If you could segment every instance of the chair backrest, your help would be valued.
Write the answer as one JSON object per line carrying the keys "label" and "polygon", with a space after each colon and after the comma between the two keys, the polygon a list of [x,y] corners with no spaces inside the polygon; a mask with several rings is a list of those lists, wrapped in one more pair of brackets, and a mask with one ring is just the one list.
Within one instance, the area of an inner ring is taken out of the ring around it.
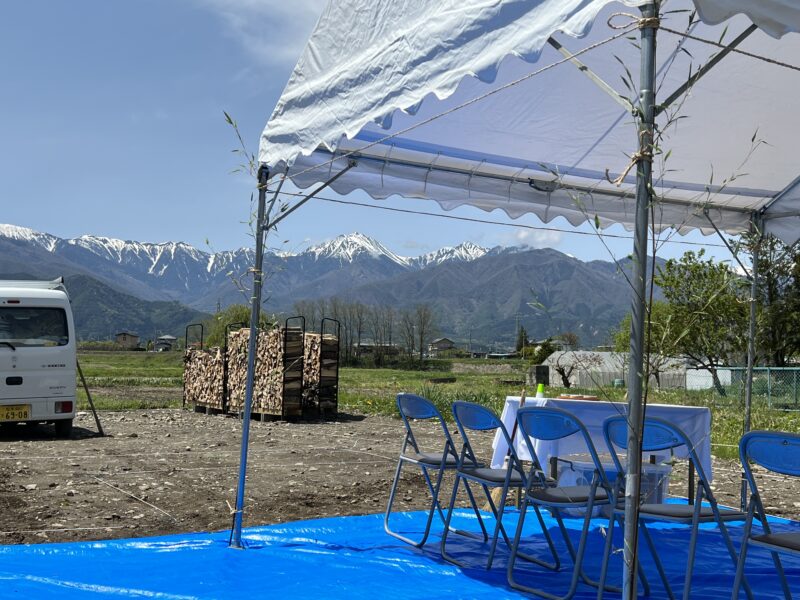
{"label": "chair backrest", "polygon": [[[641,451],[645,453],[673,449],[684,445],[689,459],[693,464],[698,477],[710,494],[710,486],[701,462],[689,438],[680,428],[668,421],[657,417],[645,417],[642,435]],[[624,474],[625,471],[617,454],[616,447],[628,451],[628,419],[626,415],[611,416],[603,422],[603,431],[605,440],[618,472]]]}
{"label": "chair backrest", "polygon": [[751,461],[770,471],[791,476],[800,476],[800,435],[782,432],[758,431],[750,431],[741,438],[739,446],[740,459],[752,492],[757,494],[758,492],[750,463]]}
{"label": "chair backrest", "polygon": [[507,430],[500,419],[494,411],[482,405],[463,401],[455,401],[452,406],[452,410],[456,425],[462,437],[463,442],[462,453],[462,461],[466,459],[477,464],[477,459],[469,439],[469,431],[478,431],[483,432],[499,430],[510,450],[510,455],[514,464],[518,466],[520,465]]}
{"label": "chair backrest", "polygon": [[455,447],[445,422],[440,412],[432,402],[423,397],[417,395],[406,393],[398,393],[396,399],[397,407],[406,430],[406,443],[410,443],[418,453],[421,451],[413,432],[411,420],[421,420],[436,419],[439,421],[445,440],[445,445],[450,447],[455,455]]}
{"label": "chair backrest", "polygon": [[565,410],[553,407],[540,407],[534,406],[521,408],[517,414],[517,420],[519,431],[523,438],[534,463],[541,469],[541,465],[532,442],[532,438],[549,441],[562,439],[577,434],[582,436],[599,478],[599,483],[604,487],[609,488],[609,483],[606,477],[605,471],[590,435],[584,424],[573,414]]}

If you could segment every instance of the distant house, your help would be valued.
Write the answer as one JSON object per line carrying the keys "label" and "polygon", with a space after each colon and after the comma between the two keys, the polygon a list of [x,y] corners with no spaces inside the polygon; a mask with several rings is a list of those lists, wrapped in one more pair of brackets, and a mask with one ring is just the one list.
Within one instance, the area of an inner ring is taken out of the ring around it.
{"label": "distant house", "polygon": [[434,356],[440,352],[451,350],[455,348],[455,342],[447,338],[439,338],[434,340],[429,344],[428,349],[428,353]]}
{"label": "distant house", "polygon": [[157,352],[166,351],[172,351],[177,341],[176,337],[169,335],[164,335],[157,338],[154,345],[153,349]]}
{"label": "distant house", "polygon": [[133,332],[123,331],[115,334],[115,339],[116,343],[126,349],[134,349],[138,347],[139,343],[139,336]]}

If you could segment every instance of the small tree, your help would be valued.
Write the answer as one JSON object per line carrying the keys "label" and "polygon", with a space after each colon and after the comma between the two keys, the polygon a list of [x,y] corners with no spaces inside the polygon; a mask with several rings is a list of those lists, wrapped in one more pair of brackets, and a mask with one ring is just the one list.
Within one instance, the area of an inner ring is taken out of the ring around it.
{"label": "small tree", "polygon": [[[233,304],[215,314],[204,323],[205,331],[205,342],[206,346],[223,346],[225,342],[226,326],[236,323],[244,323],[244,327],[249,327],[250,321],[251,310],[249,306],[241,304]],[[272,327],[275,321],[268,315],[261,312],[259,322],[259,328],[266,329]]]}
{"label": "small tree", "polygon": [[525,349],[524,358],[529,359],[532,365],[540,365],[550,356],[556,351],[556,347],[551,338],[548,338],[537,346],[530,346]]}
{"label": "small tree", "polygon": [[577,370],[587,370],[593,367],[600,366],[603,362],[602,358],[597,353],[589,352],[579,352],[562,351],[554,353],[552,366],[561,378],[563,386],[568,389],[572,387],[571,376]]}
{"label": "small tree", "polygon": [[[655,301],[648,308],[646,315],[649,325],[648,333],[645,337],[645,374],[644,379],[648,381],[651,376],[655,379],[656,385],[661,388],[661,377],[663,373],[674,367],[675,363],[673,356],[678,353],[677,348],[682,333],[674,331],[671,305],[661,301]],[[629,313],[620,324],[618,329],[614,335],[614,350],[620,353],[621,369],[627,371],[630,346],[631,318]]]}
{"label": "small tree", "polygon": [[669,305],[670,326],[676,352],[690,358],[697,364],[711,373],[714,385],[720,395],[727,395],[718,377],[718,367],[739,360],[745,353],[747,323],[748,319],[745,282],[726,264],[703,259],[704,251],[696,253],[689,251],[679,260],[669,259],[655,277],[655,283],[660,286]]}
{"label": "small tree", "polygon": [[557,337],[563,342],[566,349],[571,350],[577,350],[580,345],[580,338],[576,333],[572,332],[566,332]]}

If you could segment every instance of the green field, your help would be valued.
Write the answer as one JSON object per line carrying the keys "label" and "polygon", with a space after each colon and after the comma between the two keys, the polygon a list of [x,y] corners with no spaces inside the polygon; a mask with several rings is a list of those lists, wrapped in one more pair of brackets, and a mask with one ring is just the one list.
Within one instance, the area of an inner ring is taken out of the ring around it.
{"label": "green field", "polygon": [[[339,411],[391,415],[396,414],[395,395],[402,391],[420,394],[432,400],[445,415],[449,415],[449,406],[455,400],[477,401],[500,412],[506,395],[519,395],[524,377],[521,364],[516,363],[514,371],[507,373],[455,373],[443,371],[414,371],[387,369],[365,369],[343,368],[340,373]],[[161,408],[181,406],[181,389],[183,358],[180,352],[155,353],[135,352],[86,352],[78,355],[96,404],[101,409]],[[720,398],[710,391],[692,392],[681,390],[660,391],[652,389],[649,399],[651,403],[680,404],[711,407],[713,419],[712,442],[714,455],[732,458],[737,456],[736,446],[743,428],[743,409],[739,397]],[[756,404],[753,411],[753,428],[792,431],[798,430],[797,413],[775,410]],[[565,392],[593,394],[609,400],[624,400],[624,389],[586,390],[554,387],[548,390],[548,395],[558,395]],[[85,398],[81,395],[80,409],[87,409]],[[446,378],[455,378],[454,382],[434,382]],[[472,364],[488,364],[479,361]]]}

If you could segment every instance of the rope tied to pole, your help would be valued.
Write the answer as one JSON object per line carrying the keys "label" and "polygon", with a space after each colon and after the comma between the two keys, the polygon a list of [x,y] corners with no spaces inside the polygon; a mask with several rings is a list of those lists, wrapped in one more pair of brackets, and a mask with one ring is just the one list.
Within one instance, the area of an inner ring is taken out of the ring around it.
{"label": "rope tied to pole", "polygon": [[635,152],[631,156],[628,164],[618,177],[612,180],[608,169],[606,169],[605,174],[607,180],[614,185],[618,187],[622,184],[632,168],[637,165],[641,161],[646,161],[652,163],[653,159],[653,152],[647,149]]}
{"label": "rope tied to pole", "polygon": [[[607,24],[611,29],[618,30],[627,30],[634,26],[639,29],[651,28],[656,29],[660,28],[661,20],[659,16],[647,17],[640,17],[631,13],[623,12],[615,12],[607,19]],[[628,19],[623,24],[614,24],[613,22],[616,17],[622,17]]]}

